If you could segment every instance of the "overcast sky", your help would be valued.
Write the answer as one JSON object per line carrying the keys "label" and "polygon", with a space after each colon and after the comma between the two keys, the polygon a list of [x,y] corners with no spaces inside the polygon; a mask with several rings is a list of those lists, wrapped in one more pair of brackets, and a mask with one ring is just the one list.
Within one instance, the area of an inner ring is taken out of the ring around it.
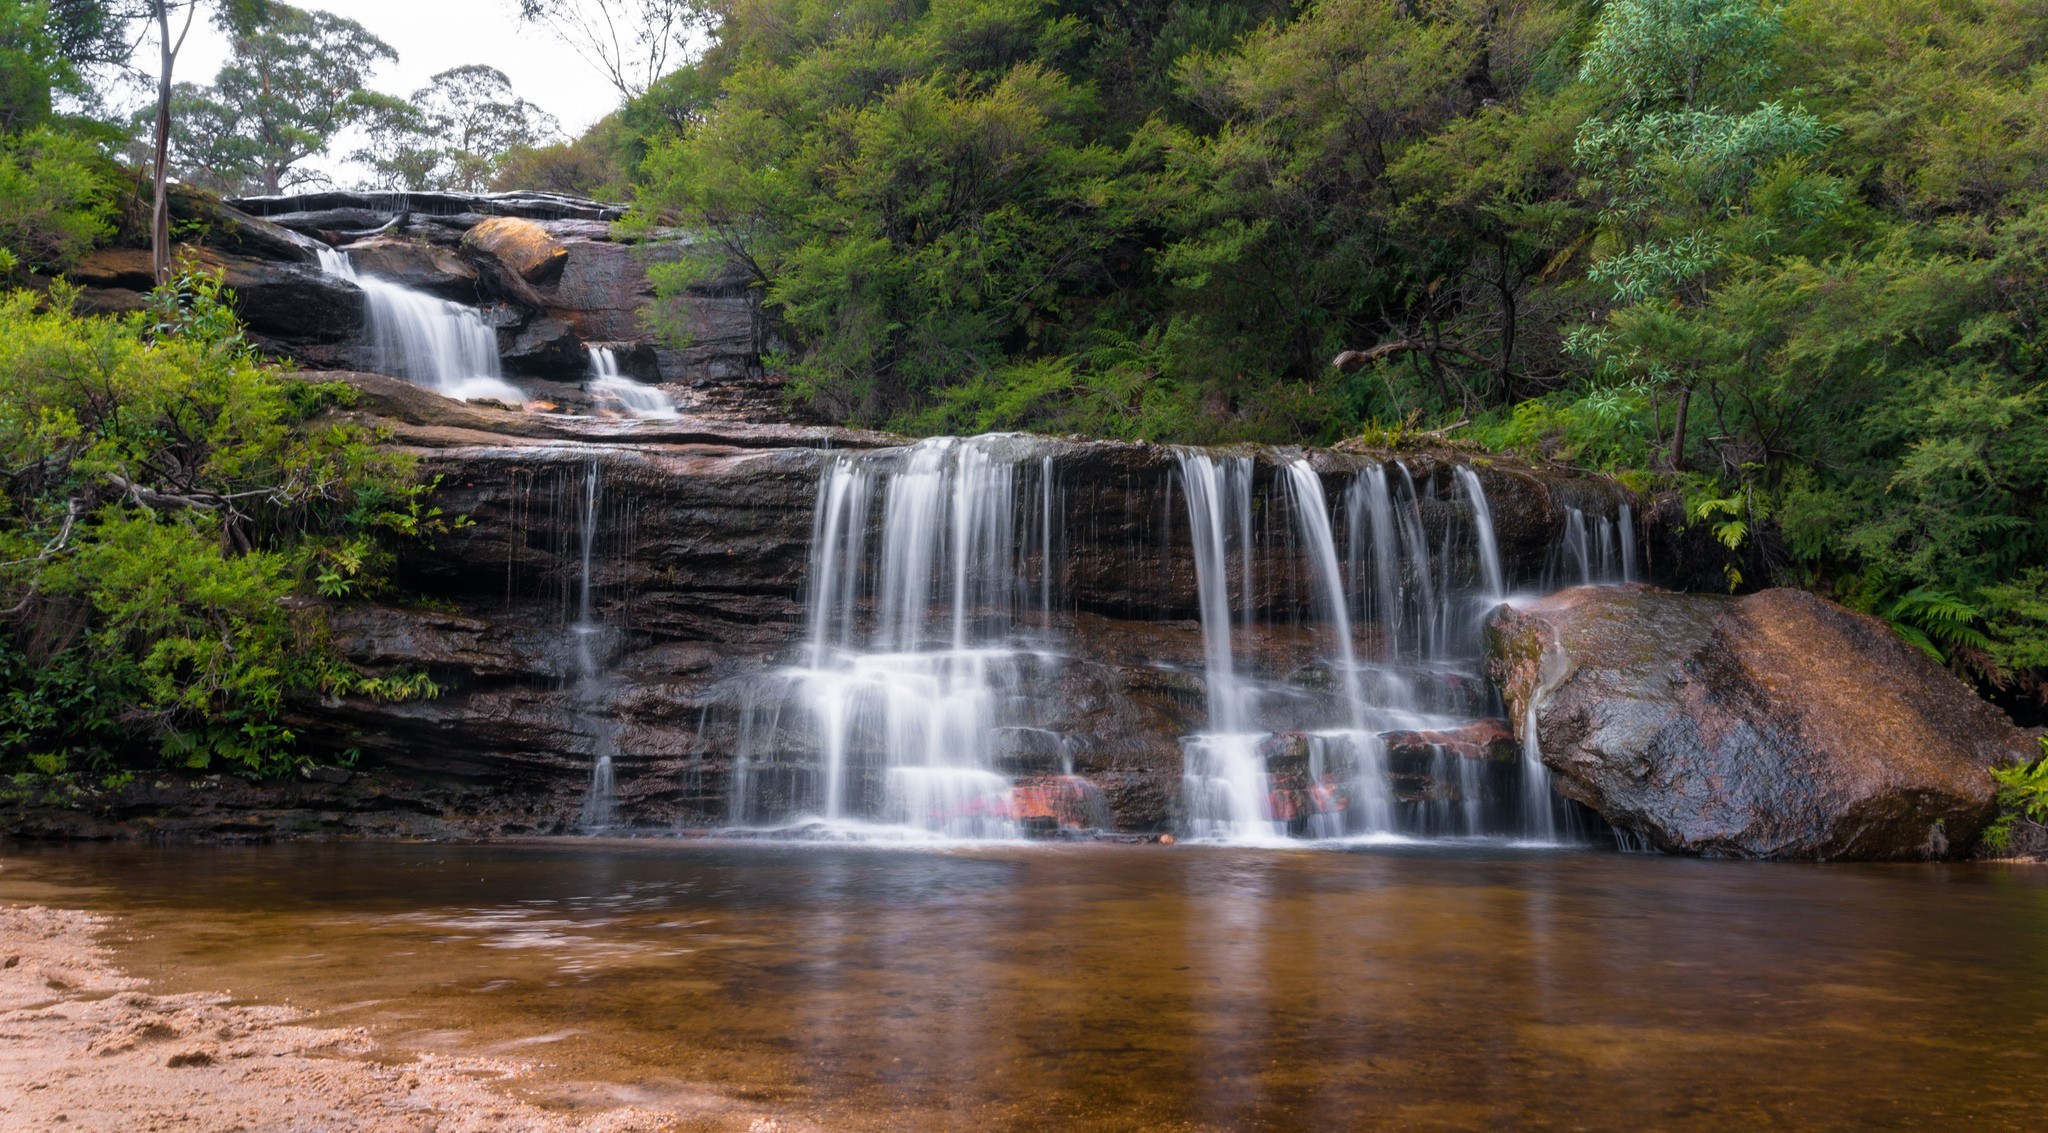
{"label": "overcast sky", "polygon": [[[517,0],[297,0],[295,6],[324,10],[355,20],[397,50],[399,62],[382,66],[369,84],[375,89],[403,97],[426,85],[432,74],[464,64],[486,63],[506,73],[517,94],[558,118],[566,135],[573,137],[618,106],[619,93],[592,68],[542,26],[523,23],[516,18]],[[209,84],[228,55],[228,43],[213,27],[195,25],[177,63],[176,80]],[[313,158],[304,164],[327,170],[341,185],[351,185],[356,177],[334,158],[356,147],[356,138],[338,139],[327,158]],[[153,74],[155,63],[153,42],[136,60]],[[130,105],[143,102],[143,92],[128,92]]]}

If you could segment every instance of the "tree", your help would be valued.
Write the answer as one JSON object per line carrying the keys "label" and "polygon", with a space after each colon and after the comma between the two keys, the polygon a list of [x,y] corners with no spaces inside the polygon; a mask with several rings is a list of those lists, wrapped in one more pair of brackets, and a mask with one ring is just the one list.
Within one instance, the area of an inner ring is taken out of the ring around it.
{"label": "tree", "polygon": [[627,99],[637,97],[688,57],[694,33],[708,30],[715,9],[705,0],[517,0],[521,19],[547,27],[597,70]]}
{"label": "tree", "polygon": [[372,169],[371,185],[382,188],[481,191],[488,187],[509,151],[543,145],[558,136],[559,126],[551,114],[515,95],[505,74],[486,65],[467,65],[438,73],[407,102],[393,99],[378,103],[363,120],[368,142],[350,157]]}
{"label": "tree", "polygon": [[[168,200],[169,154],[175,65],[203,0],[148,0],[139,15],[146,23],[153,23],[159,58],[151,137],[153,198],[151,232],[152,262],[155,279],[161,284],[169,279],[171,273]],[[269,0],[213,0],[218,25],[239,31],[249,28],[267,12]],[[174,37],[172,30],[174,23],[179,27]]]}
{"label": "tree", "polygon": [[[1616,329],[1588,331],[1575,341],[1580,353],[1606,369],[1675,393],[1668,465],[1675,470],[1684,468],[1691,402],[1705,364],[1705,342],[1677,332],[1669,313],[1702,303],[1722,268],[1736,255],[1755,253],[1781,233],[1781,219],[1804,222],[1841,205],[1839,190],[1826,177],[1806,177],[1802,161],[1824,148],[1833,132],[1808,112],[1772,100],[1743,113],[1723,108],[1726,103],[1754,100],[1762,83],[1775,73],[1772,58],[1783,28],[1775,13],[1755,0],[1622,0],[1603,9],[1581,78],[1616,90],[1620,105],[1612,118],[1593,117],[1580,126],[1577,148],[1586,191],[1599,205],[1611,252],[1591,267],[1588,278],[1607,287],[1621,312],[1609,321]],[[1754,187],[1778,181],[1776,201],[1790,216],[1773,216],[1751,199]]]}
{"label": "tree", "polygon": [[442,155],[420,109],[408,100],[387,96],[366,99],[365,111],[358,122],[365,140],[363,145],[348,155],[348,160],[370,170],[363,187],[384,190],[418,190],[430,188]]}
{"label": "tree", "polygon": [[50,117],[52,91],[79,87],[77,70],[61,52],[58,40],[50,31],[48,10],[40,0],[0,0],[0,134],[15,134],[42,124]]}
{"label": "tree", "polygon": [[231,58],[208,88],[180,86],[169,101],[186,121],[173,137],[181,176],[225,189],[256,188],[272,194],[312,178],[296,164],[308,157],[324,153],[336,133],[372,113],[379,99],[362,89],[377,63],[397,60],[396,51],[355,22],[326,13],[271,4],[264,20],[236,37]]}

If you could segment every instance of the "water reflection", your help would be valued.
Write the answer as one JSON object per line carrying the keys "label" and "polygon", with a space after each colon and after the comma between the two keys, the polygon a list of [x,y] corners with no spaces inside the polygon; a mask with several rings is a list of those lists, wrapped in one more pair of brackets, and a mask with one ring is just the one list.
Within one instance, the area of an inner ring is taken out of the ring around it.
{"label": "water reflection", "polygon": [[565,1105],[610,1091],[688,1109],[709,1128],[746,1128],[749,1113],[777,1113],[839,1129],[1461,1129],[1992,1128],[2042,1117],[2048,1043],[2048,872],[1988,867],[1772,867],[1593,854],[1420,850],[1260,852],[1212,847],[1055,847],[952,850],[598,843],[592,846],[292,846],[249,849],[12,851],[0,866],[0,899],[70,900],[128,913],[121,955],[145,974],[176,973],[172,990],[229,987],[252,999],[317,1004],[332,1023],[374,1025],[401,1045],[520,1053],[549,1063],[542,1086]]}

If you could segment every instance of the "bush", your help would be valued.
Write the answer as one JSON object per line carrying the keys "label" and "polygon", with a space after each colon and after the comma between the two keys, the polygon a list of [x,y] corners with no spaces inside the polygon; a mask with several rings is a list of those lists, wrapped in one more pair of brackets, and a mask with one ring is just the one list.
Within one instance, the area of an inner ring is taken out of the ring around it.
{"label": "bush", "polygon": [[102,771],[157,762],[196,768],[222,763],[268,773],[292,765],[296,738],[282,720],[294,698],[355,692],[400,696],[432,693],[424,678],[357,672],[328,646],[319,602],[376,589],[388,539],[431,532],[442,525],[409,458],[383,450],[363,429],[321,421],[316,414],[347,394],[294,381],[255,359],[214,280],[189,274],[156,291],[151,311],[121,320],[73,315],[61,284],[43,298],[21,290],[0,297],[0,459],[12,473],[0,498],[0,696],[8,723],[0,735],[0,773],[57,768]]}
{"label": "bush", "polygon": [[63,270],[113,230],[113,168],[98,146],[88,140],[41,127],[22,135],[0,138],[0,245],[20,266],[53,271]]}

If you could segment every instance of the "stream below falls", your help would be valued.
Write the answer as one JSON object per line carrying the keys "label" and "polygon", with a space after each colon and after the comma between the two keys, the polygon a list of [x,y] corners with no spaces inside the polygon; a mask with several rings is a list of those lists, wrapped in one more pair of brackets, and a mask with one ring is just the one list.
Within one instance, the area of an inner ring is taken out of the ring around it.
{"label": "stream below falls", "polygon": [[1481,846],[1274,850],[1224,846],[997,845],[941,848],[593,840],[543,844],[292,844],[257,847],[15,846],[0,861],[0,898],[116,913],[115,960],[165,992],[231,989],[237,1000],[317,1009],[317,1026],[367,1026],[395,1052],[492,1053],[542,1064],[520,1091],[568,1109],[636,1103],[678,1110],[691,1128],[740,1130],[764,1114],[793,1129],[1514,1129],[2037,1129],[2048,1107],[2048,869],[1998,865],[1772,865]]}

